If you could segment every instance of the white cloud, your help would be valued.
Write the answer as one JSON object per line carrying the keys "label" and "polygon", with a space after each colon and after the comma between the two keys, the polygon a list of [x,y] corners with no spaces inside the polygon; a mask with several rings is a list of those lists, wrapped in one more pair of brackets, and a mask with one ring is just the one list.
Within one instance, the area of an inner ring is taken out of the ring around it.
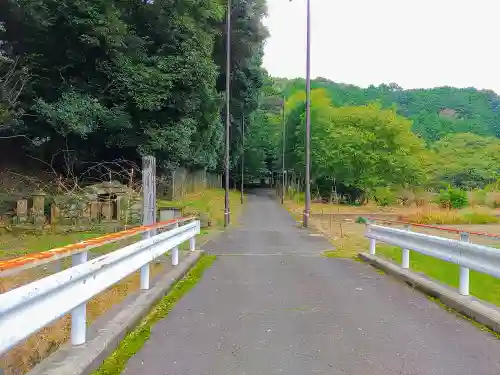
{"label": "white cloud", "polygon": [[[311,0],[312,14],[312,77],[322,76],[338,82],[351,83],[365,87],[371,84],[395,82],[405,88],[447,86],[489,88],[500,94],[500,52],[497,35],[499,31],[497,19],[500,12],[500,0]],[[265,21],[271,35],[266,45],[264,65],[273,76],[293,78],[305,75],[305,10],[306,0],[268,0],[269,16]]]}

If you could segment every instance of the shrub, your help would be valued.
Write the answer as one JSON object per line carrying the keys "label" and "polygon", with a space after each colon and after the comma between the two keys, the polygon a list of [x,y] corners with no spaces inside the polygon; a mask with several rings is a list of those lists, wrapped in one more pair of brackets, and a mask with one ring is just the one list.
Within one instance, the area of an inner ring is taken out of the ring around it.
{"label": "shrub", "polygon": [[366,224],[368,223],[368,219],[364,217],[360,217],[362,216],[356,218],[355,223],[360,224]]}
{"label": "shrub", "polygon": [[484,190],[488,192],[496,192],[500,191],[500,180],[496,180],[498,181],[489,184],[484,187]]}
{"label": "shrub", "polygon": [[398,192],[397,198],[400,204],[406,207],[411,206],[415,201],[416,194],[411,190],[409,189],[403,189]]}
{"label": "shrub", "polygon": [[397,199],[400,204],[406,207],[409,207],[414,205],[417,207],[422,207],[427,205],[432,199],[429,192],[427,192],[422,188],[415,187],[411,188],[405,188],[400,190],[397,195]]}
{"label": "shrub", "polygon": [[294,188],[288,188],[285,194],[287,200],[288,199],[294,201],[297,203],[304,203],[305,201],[305,194],[301,192]]}
{"label": "shrub", "polygon": [[496,208],[500,208],[500,192],[491,192],[487,194],[486,199],[486,203],[489,207]]}
{"label": "shrub", "polygon": [[388,187],[379,187],[374,190],[373,194],[373,198],[377,204],[377,205],[382,206],[388,206],[395,203],[396,201],[396,197],[393,191]]}
{"label": "shrub", "polygon": [[469,192],[468,197],[468,199],[470,206],[484,205],[486,204],[487,192],[484,190],[480,189],[476,189]]}
{"label": "shrub", "polygon": [[444,208],[451,208],[458,209],[466,207],[468,205],[468,201],[467,192],[463,190],[456,188],[449,187],[446,189],[442,189],[439,194],[438,198],[440,206]]}

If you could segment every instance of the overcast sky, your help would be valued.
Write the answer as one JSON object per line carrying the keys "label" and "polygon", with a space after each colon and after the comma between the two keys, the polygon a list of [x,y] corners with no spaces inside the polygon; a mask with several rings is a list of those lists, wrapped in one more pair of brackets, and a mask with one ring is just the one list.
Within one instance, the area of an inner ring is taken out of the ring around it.
{"label": "overcast sky", "polygon": [[[365,87],[369,85],[394,82],[405,88],[435,87],[445,85],[463,87],[490,88],[500,94],[500,0],[311,0],[312,16],[312,77],[321,76],[335,81],[354,84]],[[269,17],[264,21],[271,33],[265,48],[264,65],[272,76],[291,78],[305,76],[305,9],[306,0],[267,0]]]}

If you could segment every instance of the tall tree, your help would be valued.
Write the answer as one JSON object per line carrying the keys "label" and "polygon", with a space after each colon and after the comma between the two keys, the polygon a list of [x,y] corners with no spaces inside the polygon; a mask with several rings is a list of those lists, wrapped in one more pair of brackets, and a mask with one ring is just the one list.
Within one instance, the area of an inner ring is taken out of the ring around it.
{"label": "tall tree", "polygon": [[135,158],[145,152],[156,154],[163,166],[215,167],[218,160],[217,149],[221,133],[219,116],[220,95],[216,90],[217,66],[211,57],[218,26],[223,19],[223,8],[218,2],[210,1],[195,2],[162,0],[153,2],[142,1],[62,0],[10,0],[3,3],[1,11],[5,29],[0,40],[5,41],[12,54],[19,56],[33,78],[29,88],[22,99],[27,115],[25,122],[27,134],[38,141],[40,152],[66,148],[74,150],[81,159],[108,159],[118,157]]}
{"label": "tall tree", "polygon": [[432,148],[434,162],[431,167],[432,182],[437,187],[442,187],[450,185],[467,189],[474,188],[481,188],[489,183],[494,182],[500,179],[500,140],[492,137],[482,137],[476,134],[465,133],[459,134],[449,135],[435,143]]}
{"label": "tall tree", "polygon": [[[425,146],[411,131],[411,122],[395,113],[394,109],[384,109],[379,105],[334,107],[326,90],[312,90],[312,98],[311,123],[313,124],[311,142],[312,175],[313,180],[324,185],[324,181],[330,181],[327,192],[331,190],[331,185],[335,183],[338,191],[356,195],[373,191],[378,186],[410,184],[422,182],[424,178],[423,162],[425,157]],[[287,154],[291,155],[290,162],[298,171],[304,166],[304,143],[305,135],[304,102],[300,100],[303,94],[298,94],[289,100],[296,103],[288,117],[288,129],[293,130],[289,133]]]}
{"label": "tall tree", "polygon": [[[231,81],[230,101],[231,123],[230,137],[231,143],[231,160],[234,177],[238,178],[238,167],[242,153],[241,130],[241,124],[243,120],[250,132],[254,120],[253,113],[258,107],[261,89],[265,78],[265,72],[262,67],[263,44],[268,35],[268,31],[263,24],[262,20],[267,11],[265,0],[232,0],[231,16],[231,63],[230,67]],[[226,72],[226,48],[225,44],[227,36],[224,24],[219,24],[219,35],[216,40],[214,52],[214,60],[219,68],[219,75],[217,81],[217,88],[220,93],[225,92]],[[221,116],[225,118],[225,112],[221,110]]]}

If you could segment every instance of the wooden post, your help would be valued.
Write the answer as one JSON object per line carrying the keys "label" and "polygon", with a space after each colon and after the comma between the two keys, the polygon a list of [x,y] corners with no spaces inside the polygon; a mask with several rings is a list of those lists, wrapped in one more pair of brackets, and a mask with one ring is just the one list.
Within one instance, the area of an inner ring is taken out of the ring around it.
{"label": "wooden post", "polygon": [[[144,156],[142,159],[142,176],[143,198],[143,225],[150,225],[156,223],[156,159],[152,156]],[[140,277],[140,288],[144,290],[149,289],[150,277],[150,265],[148,263],[141,268]],[[143,239],[156,235],[156,230],[151,230],[143,233]]]}

